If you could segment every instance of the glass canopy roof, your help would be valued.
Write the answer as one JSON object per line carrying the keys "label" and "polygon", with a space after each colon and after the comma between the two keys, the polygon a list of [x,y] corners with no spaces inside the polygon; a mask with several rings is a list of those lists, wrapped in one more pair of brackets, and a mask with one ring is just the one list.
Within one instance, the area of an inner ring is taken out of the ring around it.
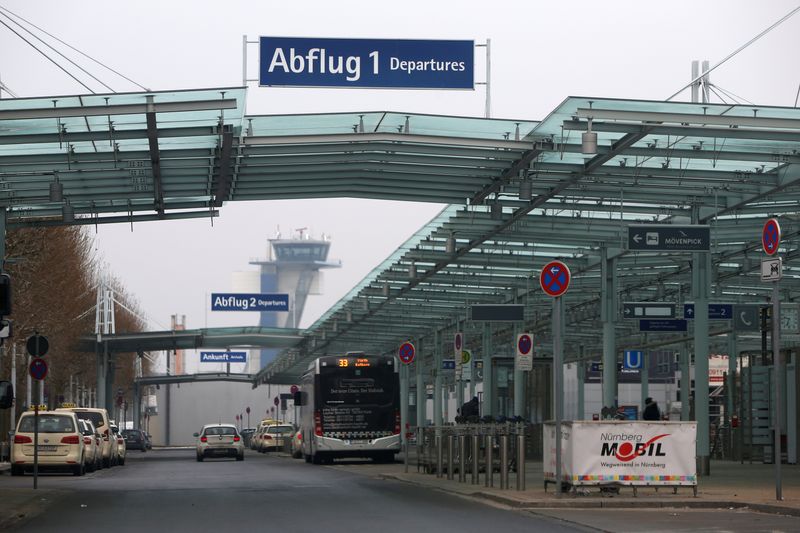
{"label": "glass canopy roof", "polygon": [[[463,327],[470,304],[526,302],[525,327],[548,345],[550,302],[537,287],[536,273],[548,259],[557,258],[569,263],[575,284],[565,298],[568,327],[574,331],[568,342],[591,349],[599,344],[600,257],[616,258],[620,300],[630,301],[664,300],[678,302],[691,300],[691,255],[627,251],[627,226],[634,223],[703,224],[711,226],[714,299],[735,302],[763,302],[770,287],[759,280],[760,229],[767,216],[778,216],[784,232],[784,258],[787,268],[782,288],[791,303],[800,288],[796,267],[800,187],[800,109],[624,100],[570,96],[541,121],[443,116],[384,111],[296,115],[246,115],[245,88],[214,88],[199,90],[0,100],[0,202],[7,210],[7,226],[85,224],[216,216],[218,207],[229,201],[299,198],[356,197],[445,204],[446,208],[382,263],[305,332],[303,343],[286,351],[257,378],[263,381],[294,382],[312,357],[349,349],[391,354],[401,342]],[[640,342],[634,324],[619,323],[621,342]],[[596,153],[589,153],[581,141],[590,124],[598,139]]]}

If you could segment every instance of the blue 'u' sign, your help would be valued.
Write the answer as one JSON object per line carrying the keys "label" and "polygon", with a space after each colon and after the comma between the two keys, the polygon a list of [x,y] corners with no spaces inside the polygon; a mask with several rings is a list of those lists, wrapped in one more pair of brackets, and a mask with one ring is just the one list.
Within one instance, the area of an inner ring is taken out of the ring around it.
{"label": "blue 'u' sign", "polygon": [[352,87],[434,89],[474,89],[474,41],[464,40],[409,40],[260,37],[259,85],[264,86]]}

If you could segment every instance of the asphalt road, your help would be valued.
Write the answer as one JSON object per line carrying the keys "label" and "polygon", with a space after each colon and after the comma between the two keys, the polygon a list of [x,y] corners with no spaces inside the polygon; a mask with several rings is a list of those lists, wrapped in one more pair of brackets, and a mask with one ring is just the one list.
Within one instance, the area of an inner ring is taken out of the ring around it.
{"label": "asphalt road", "polygon": [[[396,481],[379,479],[355,461],[329,467],[312,465],[283,456],[263,455],[248,451],[244,462],[227,459],[208,459],[201,463],[195,462],[194,449],[144,452],[130,452],[126,466],[104,470],[79,478],[57,475],[42,476],[38,484],[48,495],[48,501],[42,502],[41,511],[17,527],[14,531],[35,532],[158,532],[250,531],[293,532],[305,531],[386,533],[395,531],[414,532],[483,531],[488,532],[585,531],[589,528],[566,523],[558,519],[498,508],[441,492]],[[32,478],[3,476],[0,483],[4,487],[31,487]]]}
{"label": "asphalt road", "polygon": [[[68,475],[41,475],[37,495],[20,504],[13,515],[26,515],[12,531],[27,532],[95,532],[225,532],[248,531],[289,533],[310,531],[390,533],[465,532],[595,531],[636,532],[688,531],[699,532],[787,532],[800,530],[798,518],[736,510],[660,509],[569,509],[525,511],[509,509],[480,500],[471,500],[429,488],[377,477],[384,467],[360,460],[338,462],[331,466],[316,466],[281,455],[264,455],[248,451],[244,463],[229,459],[209,459],[196,463],[193,449],[129,453],[126,465],[76,478]],[[0,493],[7,495],[31,494],[32,476],[14,477],[0,475]]]}

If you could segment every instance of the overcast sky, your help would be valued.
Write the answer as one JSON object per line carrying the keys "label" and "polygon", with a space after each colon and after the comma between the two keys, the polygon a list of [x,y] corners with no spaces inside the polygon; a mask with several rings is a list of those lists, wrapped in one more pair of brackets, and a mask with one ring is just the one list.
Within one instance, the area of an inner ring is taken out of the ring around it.
{"label": "overcast sky", "polygon": [[[568,95],[664,100],[689,81],[691,60],[706,59],[715,64],[796,7],[798,1],[684,1],[658,2],[568,1],[364,1],[138,1],[133,2],[0,0],[1,5],[150,89],[159,90],[237,86],[242,84],[242,37],[275,36],[444,39],[491,40],[492,117],[540,121]],[[95,234],[97,250],[110,270],[138,300],[153,329],[167,328],[171,314],[186,315],[187,327],[255,325],[257,314],[209,312],[207,294],[231,289],[231,272],[249,269],[248,260],[266,257],[267,240],[279,225],[284,236],[301,227],[332,236],[331,259],[342,259],[343,269],[326,271],[324,295],[309,298],[301,326],[309,325],[397,247],[444,206],[341,199],[226,204],[212,226],[208,220],[157,222],[100,226]],[[482,85],[471,91],[260,88],[251,82],[247,98],[247,114],[365,111],[390,111],[475,116],[484,114],[485,93]],[[794,106],[800,80],[800,17],[799,13],[712,73],[711,81],[727,91],[758,105]],[[0,80],[20,97],[88,93],[7,29],[0,26]],[[140,90],[94,65],[86,68],[119,92]],[[484,48],[476,49],[476,82],[484,81]],[[250,45],[249,79],[257,76],[258,47]],[[89,85],[97,92],[109,92],[93,82]],[[689,100],[688,90],[676,100]]]}

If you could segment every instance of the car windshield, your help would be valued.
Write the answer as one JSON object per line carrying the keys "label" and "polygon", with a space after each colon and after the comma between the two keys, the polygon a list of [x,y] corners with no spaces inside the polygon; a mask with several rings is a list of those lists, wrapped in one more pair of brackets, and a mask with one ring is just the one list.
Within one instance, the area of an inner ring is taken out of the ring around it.
{"label": "car windshield", "polygon": [[274,426],[267,429],[267,433],[276,434],[288,434],[294,432],[294,428],[291,426]]}
{"label": "car windshield", "polygon": [[101,428],[104,424],[103,417],[100,413],[96,412],[75,412],[79,419],[90,420],[94,424],[95,428]]}
{"label": "car windshield", "polygon": [[[39,432],[46,433],[70,433],[76,431],[72,418],[68,416],[58,415],[39,415],[38,420]],[[20,422],[18,432],[23,433],[30,433],[34,432],[34,416],[24,416]]]}
{"label": "car windshield", "polygon": [[236,435],[236,429],[233,427],[227,427],[224,426],[220,427],[214,427],[206,428],[204,433],[206,436],[213,435]]}
{"label": "car windshield", "polygon": [[122,431],[122,435],[127,437],[128,436],[140,436],[140,430],[139,430],[126,429]]}

